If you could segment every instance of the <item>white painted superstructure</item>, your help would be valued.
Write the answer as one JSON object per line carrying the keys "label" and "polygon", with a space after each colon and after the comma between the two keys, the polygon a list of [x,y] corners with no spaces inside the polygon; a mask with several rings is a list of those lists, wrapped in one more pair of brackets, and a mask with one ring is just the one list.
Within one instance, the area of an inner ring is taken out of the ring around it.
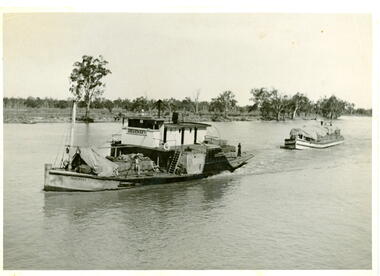
{"label": "white painted superstructure", "polygon": [[145,129],[141,128],[129,127],[124,127],[122,131],[121,140],[123,144],[130,144],[147,147],[159,147],[162,143],[162,131],[160,130]]}
{"label": "white painted superstructure", "polygon": [[121,135],[117,137],[123,145],[133,145],[152,148],[164,147],[169,148],[184,145],[190,145],[203,143],[207,134],[207,128],[211,125],[200,123],[187,122],[165,123],[163,119],[155,119],[147,117],[134,117],[128,119],[126,126],[123,126]]}

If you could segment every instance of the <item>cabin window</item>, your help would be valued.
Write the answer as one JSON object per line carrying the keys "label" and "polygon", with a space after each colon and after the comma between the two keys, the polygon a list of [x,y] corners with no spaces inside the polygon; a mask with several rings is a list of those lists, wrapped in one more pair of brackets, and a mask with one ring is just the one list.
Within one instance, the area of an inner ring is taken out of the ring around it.
{"label": "cabin window", "polygon": [[128,126],[131,127],[139,128],[154,129],[158,129],[163,125],[163,121],[159,121],[146,119],[147,120],[139,119],[129,119],[128,122]]}

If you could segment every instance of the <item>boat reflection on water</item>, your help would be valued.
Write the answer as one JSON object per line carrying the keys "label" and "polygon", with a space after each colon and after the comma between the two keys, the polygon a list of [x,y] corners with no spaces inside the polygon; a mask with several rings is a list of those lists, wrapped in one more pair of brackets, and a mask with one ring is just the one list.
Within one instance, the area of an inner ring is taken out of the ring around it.
{"label": "boat reflection on water", "polygon": [[[80,217],[92,216],[93,213],[129,213],[146,211],[150,209],[160,213],[165,213],[176,212],[177,209],[184,210],[189,206],[196,205],[204,210],[220,206],[222,203],[224,195],[229,192],[234,178],[230,176],[220,176],[216,178],[203,179],[186,182],[168,184],[153,186],[146,186],[124,190],[91,192],[44,192],[44,205],[43,210],[46,217],[65,215],[73,219]],[[136,220],[140,216],[136,216]]]}

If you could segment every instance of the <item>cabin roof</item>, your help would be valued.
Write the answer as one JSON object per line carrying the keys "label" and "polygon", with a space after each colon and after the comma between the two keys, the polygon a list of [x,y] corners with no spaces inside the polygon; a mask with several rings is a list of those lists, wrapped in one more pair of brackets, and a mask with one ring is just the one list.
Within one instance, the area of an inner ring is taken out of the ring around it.
{"label": "cabin roof", "polygon": [[177,124],[171,123],[165,123],[165,127],[172,128],[181,128],[185,127],[192,128],[198,127],[196,128],[206,128],[211,126],[211,125],[203,123],[191,122],[178,122]]}
{"label": "cabin roof", "polygon": [[129,120],[138,119],[138,120],[142,120],[157,121],[164,121],[164,119],[162,118],[156,118],[149,116],[131,116],[126,118]]}

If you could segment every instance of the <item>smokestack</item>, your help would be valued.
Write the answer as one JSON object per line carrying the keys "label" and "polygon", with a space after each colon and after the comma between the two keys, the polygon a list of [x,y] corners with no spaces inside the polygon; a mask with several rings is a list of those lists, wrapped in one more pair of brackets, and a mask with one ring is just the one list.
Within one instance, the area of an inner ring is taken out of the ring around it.
{"label": "smokestack", "polygon": [[172,117],[172,122],[175,124],[179,123],[178,122],[178,115],[180,115],[176,112],[173,112]]}

